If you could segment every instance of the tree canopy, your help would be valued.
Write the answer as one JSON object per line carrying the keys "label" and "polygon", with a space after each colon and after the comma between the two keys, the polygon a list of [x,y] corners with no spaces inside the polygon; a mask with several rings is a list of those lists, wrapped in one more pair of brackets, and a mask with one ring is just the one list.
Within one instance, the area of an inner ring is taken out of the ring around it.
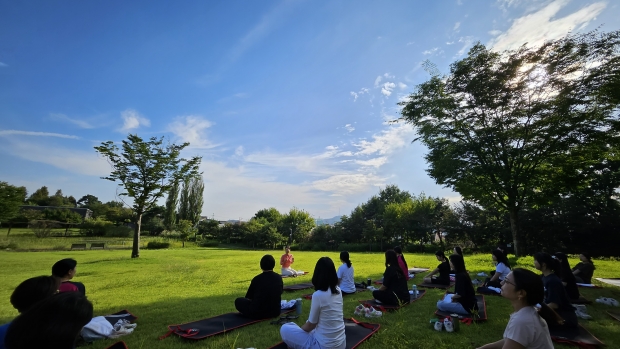
{"label": "tree canopy", "polygon": [[154,206],[158,200],[164,196],[175,183],[187,178],[198,175],[198,169],[201,159],[200,157],[194,157],[188,160],[180,157],[181,151],[190,144],[186,142],[180,145],[169,143],[164,145],[164,138],[153,137],[146,141],[136,135],[131,134],[122,142],[121,149],[112,141],[103,142],[100,146],[94,147],[96,151],[107,159],[113,169],[110,175],[101,178],[119,183],[123,190],[119,195],[133,198],[133,207],[137,224],[134,234],[132,253],[132,258],[139,258],[139,243],[142,215]]}
{"label": "tree canopy", "polygon": [[571,35],[533,48],[525,46],[513,51],[495,52],[478,43],[469,52],[467,57],[452,64],[448,75],[444,77],[436,75],[423,83],[402,104],[402,116],[399,120],[413,125],[421,142],[429,148],[425,158],[429,165],[427,172],[437,183],[454,189],[467,199],[486,207],[497,207],[509,213],[515,251],[518,255],[523,240],[519,230],[518,212],[524,208],[547,204],[580,182],[577,178],[584,170],[617,149],[620,60],[617,53],[620,43],[620,32],[603,33],[595,32]]}

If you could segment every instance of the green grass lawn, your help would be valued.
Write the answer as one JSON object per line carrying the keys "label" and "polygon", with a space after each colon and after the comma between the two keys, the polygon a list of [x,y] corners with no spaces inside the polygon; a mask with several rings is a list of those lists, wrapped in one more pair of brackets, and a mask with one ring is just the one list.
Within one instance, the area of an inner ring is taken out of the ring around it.
{"label": "green grass lawn", "polygon": [[[234,298],[244,296],[251,279],[259,272],[259,259],[267,252],[259,251],[200,248],[143,251],[139,259],[131,259],[128,250],[32,252],[0,252],[0,279],[0,323],[8,322],[18,314],[8,302],[13,289],[26,278],[50,274],[51,265],[59,259],[71,257],[79,260],[76,280],[85,283],[89,299],[94,303],[95,315],[103,315],[126,309],[139,316],[137,331],[123,339],[131,349],[184,348],[266,348],[280,341],[279,326],[271,325],[267,321],[203,340],[189,341],[173,336],[160,341],[158,337],[166,333],[168,325],[188,322],[235,311]],[[370,321],[382,324],[380,331],[358,348],[470,348],[501,339],[511,310],[510,304],[502,297],[486,296],[489,321],[468,326],[462,325],[459,333],[436,332],[428,325],[443,291],[430,289],[422,299],[400,310]],[[593,318],[579,321],[610,348],[620,348],[620,322],[611,319],[604,311],[611,307],[595,303],[587,308]],[[382,277],[384,259],[382,253],[351,253],[357,281]],[[317,258],[328,255],[339,265],[337,252],[293,252],[296,260],[294,268],[312,272]],[[466,256],[467,269],[473,273],[493,270],[490,255]],[[619,262],[596,261],[595,277],[620,277]],[[582,293],[592,301],[602,295],[620,300],[620,288],[604,285],[603,289],[582,289]],[[405,254],[410,266],[434,267],[437,263],[433,255]],[[345,297],[344,315],[351,318],[358,300],[372,297],[369,292]],[[307,319],[311,301],[304,300],[303,313],[296,323],[301,324]],[[284,279],[285,284],[310,282],[311,274],[303,277]],[[285,292],[282,299],[290,300],[312,291],[306,290],[291,293]],[[87,348],[98,349],[106,348],[114,340],[98,341]],[[532,268],[533,258],[525,257],[515,261],[520,266]],[[271,251],[277,260],[282,251]],[[420,276],[409,283],[422,281]],[[571,259],[571,266],[578,261]]]}

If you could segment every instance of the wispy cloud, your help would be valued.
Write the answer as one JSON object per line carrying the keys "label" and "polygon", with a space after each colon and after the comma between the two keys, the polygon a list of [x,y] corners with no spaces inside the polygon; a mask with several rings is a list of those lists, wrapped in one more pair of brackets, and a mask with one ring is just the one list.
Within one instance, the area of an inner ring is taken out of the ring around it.
{"label": "wispy cloud", "polygon": [[439,49],[438,47],[434,47],[434,48],[427,50],[423,51],[422,54],[425,55],[431,55],[436,53],[440,50]]}
{"label": "wispy cloud", "polygon": [[413,129],[407,124],[398,124],[389,127],[377,134],[373,135],[371,140],[362,140],[353,145],[358,149],[356,155],[368,155],[375,154],[384,155],[393,153],[397,149],[404,147],[413,139]]}
{"label": "wispy cloud", "polygon": [[[505,32],[499,34],[489,42],[489,46],[492,46],[494,50],[500,51],[510,49],[515,49],[526,43],[530,46],[537,46],[543,43],[547,40],[553,40],[564,36],[571,31],[578,31],[584,28],[591,21],[604,10],[607,5],[605,2],[595,2],[561,18],[555,18],[558,12],[568,4],[570,0],[555,0],[539,10],[514,20],[510,28]],[[513,1],[505,1],[503,2],[512,5]]]}
{"label": "wispy cloud", "polygon": [[78,136],[62,134],[57,133],[41,132],[30,131],[12,130],[0,130],[0,136],[9,136],[16,135],[25,136],[48,137],[52,137],[70,139],[79,139]]}
{"label": "wispy cloud", "polygon": [[383,178],[373,173],[366,174],[358,173],[352,173],[348,174],[339,174],[311,182],[313,187],[318,190],[332,193],[333,196],[343,196],[350,195],[365,191],[369,189],[369,187],[379,187],[384,185],[386,178]]}
{"label": "wispy cloud", "polygon": [[357,92],[351,91],[350,94],[354,98],[354,102],[357,100],[360,95],[366,94],[370,91],[369,90],[368,88],[362,88]]}
{"label": "wispy cloud", "polygon": [[346,124],[344,127],[349,133],[354,131],[356,129],[350,124]]}
{"label": "wispy cloud", "polygon": [[64,114],[55,113],[51,113],[50,116],[52,120],[67,122],[75,125],[81,128],[87,129],[91,129],[95,127],[94,126],[88,122],[83,120],[75,119],[69,117]]}
{"label": "wispy cloud", "polygon": [[2,62],[0,62],[0,67],[8,67],[8,65]]}
{"label": "wispy cloud", "polygon": [[135,129],[141,126],[145,126],[150,127],[150,120],[146,118],[141,115],[136,111],[132,109],[128,109],[121,112],[121,116],[123,120],[123,125],[120,130],[121,132],[125,132],[130,130]]}
{"label": "wispy cloud", "polygon": [[474,38],[471,36],[467,36],[465,37],[460,37],[458,41],[460,43],[462,43],[462,46],[454,57],[455,58],[457,58],[463,56],[474,42]]}
{"label": "wispy cloud", "polygon": [[453,28],[453,31],[457,31],[458,33],[461,23],[462,22],[456,22]]}
{"label": "wispy cloud", "polygon": [[396,86],[396,84],[392,82],[387,82],[385,83],[384,83],[381,89],[381,92],[384,96],[389,97],[392,93],[393,90]]}
{"label": "wispy cloud", "polygon": [[190,115],[188,116],[180,116],[175,119],[175,121],[168,126],[168,130],[177,136],[181,141],[190,143],[190,147],[197,148],[211,148],[216,147],[208,139],[205,131],[213,125],[209,120],[197,115]]}

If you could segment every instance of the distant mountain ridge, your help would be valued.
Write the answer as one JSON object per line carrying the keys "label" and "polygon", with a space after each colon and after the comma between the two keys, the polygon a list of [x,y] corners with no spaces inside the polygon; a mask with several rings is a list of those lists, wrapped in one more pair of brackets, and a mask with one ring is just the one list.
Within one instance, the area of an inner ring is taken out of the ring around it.
{"label": "distant mountain ridge", "polygon": [[327,225],[332,225],[341,221],[341,216],[336,216],[331,218],[325,219],[319,218],[315,219],[315,222],[317,226],[320,225],[329,224]]}

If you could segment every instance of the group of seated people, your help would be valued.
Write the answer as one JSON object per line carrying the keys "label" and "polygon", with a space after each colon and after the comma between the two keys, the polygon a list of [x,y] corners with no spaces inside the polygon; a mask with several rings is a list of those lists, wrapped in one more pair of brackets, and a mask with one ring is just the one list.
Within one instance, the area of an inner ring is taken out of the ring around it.
{"label": "group of seated people", "polygon": [[16,287],[10,298],[10,302],[19,313],[17,317],[9,323],[0,326],[0,349],[16,349],[49,348],[69,349],[74,348],[75,342],[81,330],[93,318],[93,304],[85,297],[85,288],[83,284],[70,281],[75,275],[77,262],[72,259],[63,259],[52,265],[52,276],[38,276],[25,280]]}

